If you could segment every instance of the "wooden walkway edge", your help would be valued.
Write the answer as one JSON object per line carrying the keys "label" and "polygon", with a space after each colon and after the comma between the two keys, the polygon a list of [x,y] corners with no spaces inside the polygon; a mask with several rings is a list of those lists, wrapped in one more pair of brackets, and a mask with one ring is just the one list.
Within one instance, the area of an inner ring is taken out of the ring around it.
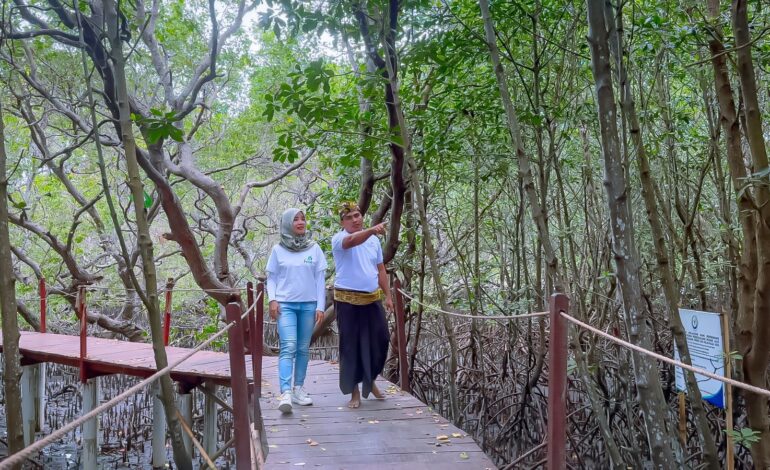
{"label": "wooden walkway edge", "polygon": [[[130,342],[93,337],[89,337],[85,363],[90,376],[114,374],[122,374],[140,377],[148,377],[157,371],[151,344]],[[21,331],[19,346],[23,365],[45,362],[50,362],[77,367],[79,363],[80,340],[78,336]],[[172,379],[193,386],[207,381],[230,387],[230,371],[229,354],[210,351],[201,351],[172,370],[171,375]],[[189,349],[167,346],[166,351],[169,363],[189,352]],[[251,357],[246,355],[246,370],[248,380],[252,378]],[[0,337],[0,351],[2,351],[2,341]]]}

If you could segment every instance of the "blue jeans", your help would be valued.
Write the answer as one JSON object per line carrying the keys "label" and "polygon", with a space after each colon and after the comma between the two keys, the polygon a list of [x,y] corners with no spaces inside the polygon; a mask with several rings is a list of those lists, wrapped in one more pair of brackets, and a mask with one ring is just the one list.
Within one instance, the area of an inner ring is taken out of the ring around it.
{"label": "blue jeans", "polygon": [[298,387],[303,385],[306,375],[309,358],[309,346],[315,322],[315,312],[316,302],[279,302],[280,312],[277,322],[279,338],[280,338],[279,369],[280,389],[282,393],[292,389],[292,374],[294,378],[294,386]]}

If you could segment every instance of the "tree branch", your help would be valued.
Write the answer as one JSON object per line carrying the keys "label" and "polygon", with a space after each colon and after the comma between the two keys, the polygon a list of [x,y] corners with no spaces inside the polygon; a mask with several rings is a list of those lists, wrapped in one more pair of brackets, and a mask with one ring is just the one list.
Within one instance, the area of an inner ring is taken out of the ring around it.
{"label": "tree branch", "polygon": [[270,185],[285,177],[295,170],[299,168],[313,156],[317,150],[317,146],[312,149],[310,149],[304,157],[277,175],[266,180],[255,182],[248,182],[241,193],[238,203],[234,209],[234,213],[237,218],[251,189],[263,187]]}

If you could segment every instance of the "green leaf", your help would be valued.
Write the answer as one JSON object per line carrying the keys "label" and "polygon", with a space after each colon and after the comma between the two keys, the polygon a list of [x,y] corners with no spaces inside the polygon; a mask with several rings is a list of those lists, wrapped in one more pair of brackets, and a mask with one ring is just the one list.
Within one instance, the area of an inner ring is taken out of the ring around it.
{"label": "green leaf", "polygon": [[742,428],[737,431],[733,430],[724,430],[725,434],[729,435],[733,439],[736,444],[744,445],[748,447],[752,444],[759,442],[761,433],[753,430],[749,428]]}
{"label": "green leaf", "polygon": [[151,196],[145,191],[143,191],[144,195],[144,207],[148,209],[152,206],[153,202],[153,200]]}
{"label": "green leaf", "polygon": [[178,142],[182,142],[183,140],[183,133],[182,129],[180,129],[172,125],[173,126],[169,126],[168,133],[169,137],[175,141]]}
{"label": "green leaf", "polygon": [[152,145],[153,144],[157,143],[163,136],[163,132],[161,130],[152,127],[148,129],[147,134],[148,143]]}

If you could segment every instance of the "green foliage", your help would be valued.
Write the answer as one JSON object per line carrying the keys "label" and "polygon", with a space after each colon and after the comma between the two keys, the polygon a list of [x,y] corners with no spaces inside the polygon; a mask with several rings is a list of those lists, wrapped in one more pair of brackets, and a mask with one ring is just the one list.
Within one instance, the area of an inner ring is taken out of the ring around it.
{"label": "green foliage", "polygon": [[132,120],[139,126],[144,129],[148,144],[154,144],[166,138],[170,138],[178,142],[183,142],[183,130],[178,127],[179,118],[175,111],[164,112],[160,109],[152,108],[150,111],[152,117],[143,117],[136,114],[132,114]]}
{"label": "green foliage", "polygon": [[[196,344],[207,340],[221,329],[222,326],[219,320],[220,316],[220,306],[213,298],[206,298],[204,301],[204,312],[208,320],[201,330],[194,333]],[[223,335],[211,344],[211,348],[222,348],[227,342],[227,335]]]}
{"label": "green foliage", "polygon": [[761,432],[753,430],[749,428],[741,428],[738,430],[729,430],[725,429],[724,433],[730,436],[735,444],[742,445],[746,447],[750,447],[751,445],[760,441]]}
{"label": "green foliage", "polygon": [[[287,81],[283,82],[274,93],[268,93],[263,96],[265,107],[263,114],[268,121],[273,121],[278,111],[283,117],[283,121],[276,126],[278,137],[277,145],[273,150],[274,160],[294,162],[298,157],[297,147],[315,147],[329,133],[342,133],[361,126],[356,102],[347,94],[336,91],[351,85],[345,78],[337,76],[336,67],[318,58],[305,65],[295,64],[294,69],[288,73]],[[361,155],[358,143],[345,147],[337,163],[347,167],[356,166]],[[371,151],[371,145],[365,145],[364,150]]]}

